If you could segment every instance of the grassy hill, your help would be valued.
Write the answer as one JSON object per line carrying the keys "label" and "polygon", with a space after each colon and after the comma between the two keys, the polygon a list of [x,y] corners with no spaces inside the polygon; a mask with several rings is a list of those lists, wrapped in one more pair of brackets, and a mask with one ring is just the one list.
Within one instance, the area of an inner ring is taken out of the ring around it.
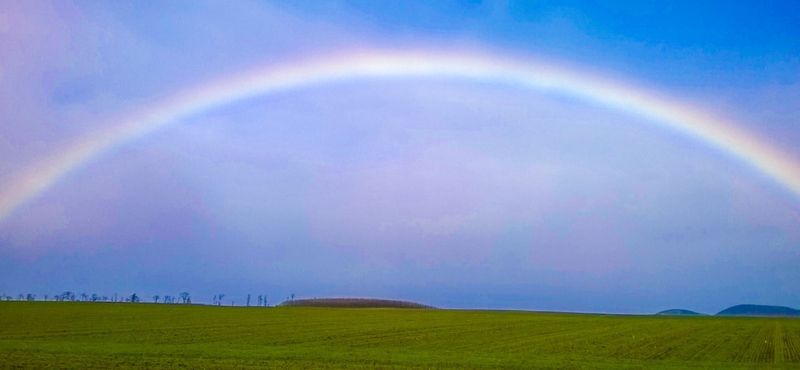
{"label": "grassy hill", "polygon": [[405,301],[378,299],[352,298],[316,298],[312,299],[304,299],[284,301],[280,306],[303,307],[324,307],[347,308],[423,308],[432,309],[433,307],[418,303]]}
{"label": "grassy hill", "polygon": [[800,311],[792,308],[780,306],[752,305],[750,304],[742,304],[744,305],[739,305],[728,308],[716,314],[718,316],[767,316],[790,317],[795,317],[800,316]]}
{"label": "grassy hill", "polygon": [[692,316],[703,315],[703,314],[688,310],[682,309],[668,309],[670,310],[666,310],[656,313],[656,315],[662,315],[683,316]]}
{"label": "grassy hill", "polygon": [[800,320],[784,318],[626,316],[516,312],[401,309],[360,309],[285,307],[277,308],[183,305],[63,302],[0,302],[0,368],[38,369],[45,368],[106,369],[166,368],[393,369],[682,369],[690,368],[767,369],[799,368],[800,364]]}

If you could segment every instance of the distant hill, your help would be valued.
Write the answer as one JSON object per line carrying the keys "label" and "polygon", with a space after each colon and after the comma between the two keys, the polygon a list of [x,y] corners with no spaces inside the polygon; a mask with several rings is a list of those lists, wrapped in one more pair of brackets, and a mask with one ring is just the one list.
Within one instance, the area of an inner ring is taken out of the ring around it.
{"label": "distant hill", "polygon": [[744,305],[739,305],[728,308],[716,314],[718,316],[776,316],[787,317],[800,316],[800,311],[792,308],[780,306],[753,305],[749,304],[742,304]]}
{"label": "distant hill", "polygon": [[317,298],[313,299],[302,299],[286,301],[280,304],[280,306],[299,307],[325,307],[348,308],[404,308],[431,309],[435,307],[413,302],[393,300],[357,298]]}
{"label": "distant hill", "polygon": [[688,310],[682,309],[668,309],[670,310],[666,310],[656,313],[656,315],[667,315],[684,316],[703,315],[705,315],[700,313]]}

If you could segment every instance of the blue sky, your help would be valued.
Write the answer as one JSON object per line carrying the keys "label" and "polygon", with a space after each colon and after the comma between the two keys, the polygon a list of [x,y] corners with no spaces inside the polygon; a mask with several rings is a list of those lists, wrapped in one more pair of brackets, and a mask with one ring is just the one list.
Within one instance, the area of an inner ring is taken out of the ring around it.
{"label": "blue sky", "polygon": [[[210,302],[218,292],[239,304],[247,294],[267,294],[275,304],[294,292],[298,297],[355,296],[414,300],[441,307],[648,313],[672,307],[712,313],[742,302],[800,307],[800,198],[758,170],[697,140],[623,112],[566,96],[473,82],[412,80],[350,81],[262,96],[215,109],[128,143],[89,162],[0,222],[0,293],[50,295],[64,291],[149,296],[191,292],[196,302]],[[28,2],[0,4],[0,186],[40,159],[54,155],[78,138],[114,124],[127,113],[149,106],[183,89],[253,68],[356,50],[458,50],[540,61],[616,81],[696,106],[730,121],[800,161],[800,26],[793,17],[800,9],[794,2],[673,2],[661,5],[638,2],[391,1],[271,2]]]}

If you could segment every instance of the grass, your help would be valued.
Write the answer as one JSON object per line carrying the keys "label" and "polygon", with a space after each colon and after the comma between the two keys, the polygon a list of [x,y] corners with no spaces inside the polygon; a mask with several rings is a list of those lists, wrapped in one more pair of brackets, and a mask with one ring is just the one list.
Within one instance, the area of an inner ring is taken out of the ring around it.
{"label": "grass", "polygon": [[0,368],[189,368],[374,369],[531,369],[645,369],[649,368],[684,369],[718,368],[741,369],[800,368],[800,319],[774,318],[629,316],[409,309],[354,309],[293,307],[279,308],[260,308],[106,303],[45,302],[0,302]]}

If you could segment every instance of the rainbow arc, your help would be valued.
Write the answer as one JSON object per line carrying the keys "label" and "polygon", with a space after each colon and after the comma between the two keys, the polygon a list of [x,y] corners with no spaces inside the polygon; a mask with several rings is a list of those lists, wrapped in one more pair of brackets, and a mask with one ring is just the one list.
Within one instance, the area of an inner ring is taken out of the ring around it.
{"label": "rainbow arc", "polygon": [[192,88],[155,103],[117,123],[112,123],[108,128],[80,138],[65,150],[35,164],[17,174],[0,191],[0,223],[23,204],[32,200],[89,160],[99,156],[116,146],[148,134],[177,121],[235,102],[262,95],[323,84],[362,79],[424,78],[486,82],[542,91],[557,91],[633,114],[695,138],[733,157],[750,164],[800,197],[800,166],[794,158],[733,124],[702,110],[661,97],[645,90],[614,83],[597,77],[545,64],[471,53],[438,53],[419,51],[387,52],[373,51],[328,58],[316,58],[284,65],[272,65]]}

